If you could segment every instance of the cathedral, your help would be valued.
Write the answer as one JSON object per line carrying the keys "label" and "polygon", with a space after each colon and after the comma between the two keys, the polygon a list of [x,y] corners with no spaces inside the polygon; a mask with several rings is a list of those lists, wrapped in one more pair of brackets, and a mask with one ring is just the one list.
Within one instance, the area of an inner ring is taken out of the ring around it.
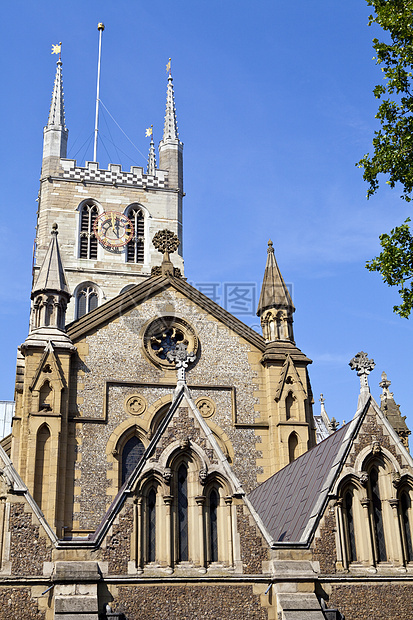
{"label": "cathedral", "polygon": [[164,129],[157,153],[151,138],[147,167],[132,166],[128,172],[115,163],[102,170],[94,160],[83,166],[67,158],[68,130],[65,123],[61,61],[59,57],[48,120],[44,133],[29,334],[18,350],[12,433],[0,441],[0,619],[73,620],[207,619],[246,620],[410,620],[413,616],[413,461],[408,448],[409,431],[383,372],[381,404],[370,395],[369,378],[375,362],[361,351],[352,360],[355,400],[350,422],[339,428],[328,418],[322,405],[321,415],[314,414],[309,372],[310,359],[297,346],[293,327],[294,305],[276,260],[272,241],[263,250],[263,279],[257,311],[263,334],[259,334],[185,281],[182,247],[183,145],[179,138],[172,75],[168,76]]}

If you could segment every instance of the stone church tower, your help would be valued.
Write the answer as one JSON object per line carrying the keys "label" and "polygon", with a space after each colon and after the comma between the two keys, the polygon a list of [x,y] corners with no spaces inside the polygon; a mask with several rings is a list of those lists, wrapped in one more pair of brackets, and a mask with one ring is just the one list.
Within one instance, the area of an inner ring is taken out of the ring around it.
{"label": "stone church tower", "polygon": [[[175,266],[183,272],[182,245],[183,153],[183,143],[179,140],[172,77],[169,73],[163,137],[159,145],[159,167],[157,167],[153,138],[151,139],[147,169],[133,165],[129,171],[123,171],[119,164],[109,164],[107,170],[100,169],[98,162],[87,162],[83,168],[74,160],[67,159],[68,130],[65,122],[62,73],[62,61],[58,59],[48,122],[44,130],[43,151],[36,238],[36,253],[33,279],[35,283],[49,244],[51,226],[58,223],[60,246],[71,298],[67,312],[67,323],[77,318],[116,296],[128,286],[138,283],[150,275],[153,266],[159,265],[160,257],[150,242],[156,232],[166,228],[174,232],[180,240],[180,254],[175,260]],[[131,221],[131,239],[126,245],[99,243],[94,233],[99,220],[108,227],[119,236],[120,214],[124,222]]]}

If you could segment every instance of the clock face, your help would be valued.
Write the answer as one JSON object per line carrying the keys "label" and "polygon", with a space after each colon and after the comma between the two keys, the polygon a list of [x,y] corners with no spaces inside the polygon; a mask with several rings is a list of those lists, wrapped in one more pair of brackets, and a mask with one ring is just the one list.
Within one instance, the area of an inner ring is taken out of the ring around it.
{"label": "clock face", "polygon": [[113,211],[105,211],[95,220],[94,227],[94,234],[103,247],[110,249],[114,249],[124,247],[132,238],[134,233],[133,224],[126,216],[121,213]]}

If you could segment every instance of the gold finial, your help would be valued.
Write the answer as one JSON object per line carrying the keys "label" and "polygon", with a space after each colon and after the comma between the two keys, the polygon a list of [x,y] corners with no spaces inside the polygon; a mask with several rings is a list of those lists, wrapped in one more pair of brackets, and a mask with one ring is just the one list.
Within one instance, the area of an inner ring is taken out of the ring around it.
{"label": "gold finial", "polygon": [[103,23],[99,22],[97,27],[99,31],[104,31],[105,27]]}

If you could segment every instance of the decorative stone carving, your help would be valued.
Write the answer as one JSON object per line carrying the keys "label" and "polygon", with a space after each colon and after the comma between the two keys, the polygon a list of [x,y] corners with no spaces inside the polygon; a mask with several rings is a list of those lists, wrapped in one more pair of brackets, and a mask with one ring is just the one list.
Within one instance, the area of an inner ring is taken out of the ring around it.
{"label": "decorative stone carving", "polygon": [[171,231],[167,229],[159,231],[154,235],[152,242],[155,248],[160,252],[164,254],[166,253],[169,254],[174,252],[179,248],[180,242],[177,236]]}
{"label": "decorative stone carving", "polygon": [[369,479],[369,476],[367,472],[366,471],[362,471],[359,476],[359,478],[360,482],[363,487],[366,487]]}
{"label": "decorative stone carving", "polygon": [[180,441],[180,449],[183,450],[187,450],[190,446],[190,440],[188,436]]}
{"label": "decorative stone carving", "polygon": [[216,410],[215,404],[210,398],[206,397],[201,397],[196,400],[196,405],[199,411],[204,418],[208,418],[213,416]]}
{"label": "decorative stone carving", "polygon": [[381,454],[381,445],[379,441],[376,440],[372,442],[372,453],[373,455],[377,455]]}
{"label": "decorative stone carving", "polygon": [[138,394],[134,394],[127,397],[125,401],[125,409],[128,414],[133,415],[141,415],[145,412],[147,407],[147,403],[145,399],[142,395]]}
{"label": "decorative stone carving", "polygon": [[196,360],[196,355],[192,352],[188,352],[187,345],[184,341],[183,343],[178,343],[175,348],[169,351],[167,355],[168,362],[174,363],[177,370],[177,377],[178,385],[181,383],[185,383],[186,380],[185,375],[185,371],[190,363]]}
{"label": "decorative stone carving", "polygon": [[166,484],[169,485],[171,481],[172,477],[172,472],[171,468],[165,468],[162,475],[163,475],[163,478]]}
{"label": "decorative stone carving", "polygon": [[206,468],[199,470],[199,477],[200,483],[201,485],[205,485],[207,477],[208,477],[208,472]]}
{"label": "decorative stone carving", "polygon": [[397,487],[399,486],[401,481],[401,477],[399,472],[392,472],[392,483],[395,488],[399,488]]}
{"label": "decorative stone carving", "polygon": [[374,360],[367,357],[367,353],[362,351],[358,353],[353,357],[349,363],[352,370],[356,370],[357,374],[360,378],[361,391],[362,390],[364,391],[369,390],[368,381],[368,376],[375,366]]}

